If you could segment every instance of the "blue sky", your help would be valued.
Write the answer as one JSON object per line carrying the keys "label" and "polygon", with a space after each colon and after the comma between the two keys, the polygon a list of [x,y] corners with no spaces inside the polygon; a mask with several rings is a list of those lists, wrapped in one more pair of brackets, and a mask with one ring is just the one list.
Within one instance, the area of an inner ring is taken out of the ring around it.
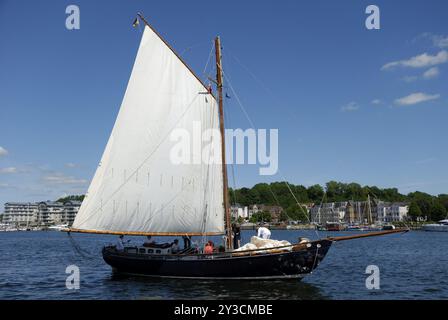
{"label": "blue sky", "polygon": [[[281,175],[259,177],[257,165],[235,165],[236,187],[279,180],[284,177],[292,183],[308,185],[334,180],[386,187],[398,187],[402,193],[419,190],[434,194],[448,193],[448,149],[446,124],[448,117],[448,26],[446,18],[448,1],[285,1],[40,1],[0,0],[0,202],[55,199],[64,194],[79,194],[85,192],[103,151],[123,97],[141,35],[140,30],[132,28],[132,21],[140,10],[201,77],[214,36],[219,34],[223,40],[224,69],[243,104],[257,128],[279,128],[279,164]],[[244,129],[251,127],[230,91],[232,98],[226,100],[227,126]],[[70,31],[65,28],[65,7],[70,4],[79,5],[81,13],[81,30]],[[365,9],[370,3],[380,7],[381,30],[365,29]]]}

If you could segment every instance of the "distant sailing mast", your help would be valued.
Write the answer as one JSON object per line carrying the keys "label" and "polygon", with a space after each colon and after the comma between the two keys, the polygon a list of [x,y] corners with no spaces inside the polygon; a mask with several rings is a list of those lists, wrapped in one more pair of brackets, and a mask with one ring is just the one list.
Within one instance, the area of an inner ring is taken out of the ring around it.
{"label": "distant sailing mast", "polygon": [[370,195],[368,195],[367,202],[367,214],[368,224],[372,224],[373,223],[372,218],[371,208],[370,201]]}

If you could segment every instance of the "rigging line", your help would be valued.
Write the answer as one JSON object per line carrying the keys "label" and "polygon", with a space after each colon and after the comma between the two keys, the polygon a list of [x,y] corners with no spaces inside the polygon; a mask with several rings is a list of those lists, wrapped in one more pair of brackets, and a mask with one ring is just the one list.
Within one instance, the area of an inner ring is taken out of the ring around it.
{"label": "rigging line", "polygon": [[179,122],[180,122],[190,109],[200,94],[196,94],[191,103],[187,106],[185,110],[177,120],[172,127],[156,146],[152,152],[142,162],[126,179],[111,195],[105,202],[101,204],[101,206],[93,211],[90,215],[86,217],[88,218],[78,225],[81,225],[93,217],[93,215],[97,213],[101,210],[103,206],[107,204],[124,185],[132,179],[135,174],[154,154],[175,128]]}
{"label": "rigging line", "polygon": [[209,62],[210,63],[212,55],[213,55],[214,42],[212,40],[211,43],[211,49],[205,66],[203,71],[203,75],[207,75],[206,72]]}
{"label": "rigging line", "polygon": [[[263,81],[262,81],[245,65],[233,54],[228,50],[227,46],[226,45],[226,50],[229,54],[231,58],[235,60],[242,68],[246,70],[249,74],[259,85],[270,97],[273,101],[277,101],[279,97],[274,96],[273,92],[265,85]],[[293,118],[298,119],[297,115],[287,108],[286,110]]]}
{"label": "rigging line", "polygon": [[321,223],[321,209],[323,205],[323,202],[326,197],[327,194],[325,190],[321,200],[318,210],[319,222],[320,225]]}
{"label": "rigging line", "polygon": [[[370,194],[371,192],[372,194],[375,198],[376,199],[378,200],[376,201],[382,201],[379,198],[373,191],[369,190]],[[405,218],[404,220],[403,218],[403,222],[407,229],[411,229],[410,228],[406,222]],[[377,219],[378,217],[378,203],[376,204],[377,210]]]}
{"label": "rigging line", "polygon": [[275,98],[273,94],[269,89],[253,72],[245,65],[229,50],[227,44],[226,46],[226,50],[229,54],[231,58],[235,60],[242,68],[246,70],[255,81],[271,96],[271,98],[275,100]]}
{"label": "rigging line", "polygon": [[204,45],[207,42],[203,41],[202,42],[196,43],[185,48],[180,54],[181,56],[185,53],[189,51],[194,48]]}
{"label": "rigging line", "polygon": [[[278,199],[272,189],[270,185],[271,184],[268,184],[268,188],[274,199],[278,206],[281,207],[280,203]],[[286,210],[285,208],[284,213],[287,217],[289,221],[290,220],[292,221],[291,217],[287,214]]]}
{"label": "rigging line", "polygon": [[[230,80],[223,71],[223,75],[229,85],[229,87],[233,93],[239,105],[253,129],[255,130],[255,126],[248,114],[232,85]],[[295,195],[292,191],[289,185],[284,176],[281,172],[279,168],[277,170],[279,175],[281,176],[285,183],[290,193],[291,193],[300,209],[301,209],[309,223],[311,224],[311,222],[307,212],[304,211],[304,209],[299,202]],[[317,228],[315,231],[317,236],[319,237],[319,234]]]}
{"label": "rigging line", "polygon": [[77,253],[84,258],[93,259],[91,260],[96,259],[96,255],[94,255],[83,249],[80,246],[75,240],[72,236],[70,232],[67,232],[68,237],[71,244],[75,252]]}
{"label": "rigging line", "polygon": [[[253,129],[255,130],[255,126],[253,122],[251,120],[249,116],[243,107],[238,95],[236,93],[231,85],[231,81],[229,76],[225,75],[224,75],[224,71],[223,74],[226,79],[229,84],[230,89],[231,89],[235,96],[241,108],[245,113],[246,117],[250,123]],[[270,185],[271,184],[267,184],[269,190],[278,206],[281,206]],[[287,213],[285,209],[285,213],[288,219],[291,220],[290,216]],[[233,190],[234,196],[235,200],[236,199],[236,195],[235,190]],[[232,171],[234,167],[232,162],[232,164]],[[236,188],[236,183],[235,186]]]}
{"label": "rigging line", "polygon": [[[229,76],[223,72],[223,74],[229,85],[229,87],[233,93],[233,94],[237,100],[238,103],[243,112],[244,113],[252,128],[255,130],[255,126],[242,104],[242,103],[232,86],[231,81]],[[270,184],[268,184],[268,188],[273,196],[278,205],[280,206],[280,204],[274,193],[271,188]],[[286,212],[285,212],[288,218],[289,220],[290,218]]]}

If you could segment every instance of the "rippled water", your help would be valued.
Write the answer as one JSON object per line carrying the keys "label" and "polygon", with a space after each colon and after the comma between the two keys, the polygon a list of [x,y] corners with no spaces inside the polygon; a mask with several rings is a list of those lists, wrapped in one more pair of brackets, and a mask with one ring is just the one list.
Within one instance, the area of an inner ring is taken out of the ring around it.
{"label": "rippled water", "polygon": [[[174,280],[113,276],[110,267],[103,262],[100,251],[103,245],[115,241],[116,237],[106,236],[73,234],[73,238],[82,249],[88,252],[89,256],[80,256],[74,249],[67,235],[61,232],[0,232],[0,299],[224,299],[228,298],[235,299],[245,298],[254,299],[448,299],[448,233],[424,232],[415,231],[400,235],[393,235],[346,241],[334,244],[324,260],[314,273],[306,277],[301,281],[229,281]],[[67,265],[76,264],[80,269],[81,279],[80,290],[68,290],[65,286]],[[316,238],[314,231],[296,231],[274,230],[271,238],[294,242],[301,236]],[[377,265],[380,269],[380,290],[368,290],[365,286],[367,265]],[[243,231],[242,242],[247,242],[254,231]],[[355,234],[350,232],[332,233],[319,232],[321,237],[339,234]],[[143,238],[133,237],[133,242],[140,242]]]}

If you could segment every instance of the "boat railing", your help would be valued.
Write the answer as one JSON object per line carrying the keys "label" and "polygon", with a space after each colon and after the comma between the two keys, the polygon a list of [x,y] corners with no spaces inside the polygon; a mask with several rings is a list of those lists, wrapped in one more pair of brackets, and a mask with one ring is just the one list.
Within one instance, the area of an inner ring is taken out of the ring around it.
{"label": "boat railing", "polygon": [[[297,251],[309,249],[313,247],[320,248],[323,241],[335,242],[349,240],[353,239],[370,237],[395,233],[405,233],[409,231],[409,229],[397,229],[391,230],[374,232],[345,236],[329,237],[322,239],[306,242],[287,245],[269,248],[261,248],[239,251],[231,251],[207,253],[191,253],[191,251],[166,254],[162,253],[148,254],[145,255],[162,257],[170,259],[184,259],[187,257],[198,257],[214,259],[215,258],[234,257],[252,255],[270,254],[277,253],[282,253],[290,251]],[[127,247],[136,249],[135,255],[141,255],[138,250],[139,246]],[[115,250],[115,246],[104,247],[109,248]],[[191,249],[195,250],[197,249],[193,248]],[[120,253],[118,250],[116,253]]]}
{"label": "boat railing", "polygon": [[[144,253],[144,255],[158,256],[162,256],[166,257],[170,259],[183,259],[187,257],[193,257],[208,258],[212,259],[217,258],[231,257],[235,257],[251,255],[256,255],[278,253],[283,253],[291,251],[297,251],[313,247],[313,243],[321,243],[322,240],[312,241],[303,243],[299,243],[275,247],[267,248],[260,248],[247,250],[237,251],[230,251],[207,253],[195,253],[196,248],[192,248],[175,253],[166,254],[154,253]],[[139,255],[143,255],[138,251],[139,246],[125,246],[125,252],[128,253]],[[115,250],[115,246],[107,246],[106,248]],[[132,249],[136,252],[127,252],[127,249]],[[116,251],[117,254],[122,252]]]}

